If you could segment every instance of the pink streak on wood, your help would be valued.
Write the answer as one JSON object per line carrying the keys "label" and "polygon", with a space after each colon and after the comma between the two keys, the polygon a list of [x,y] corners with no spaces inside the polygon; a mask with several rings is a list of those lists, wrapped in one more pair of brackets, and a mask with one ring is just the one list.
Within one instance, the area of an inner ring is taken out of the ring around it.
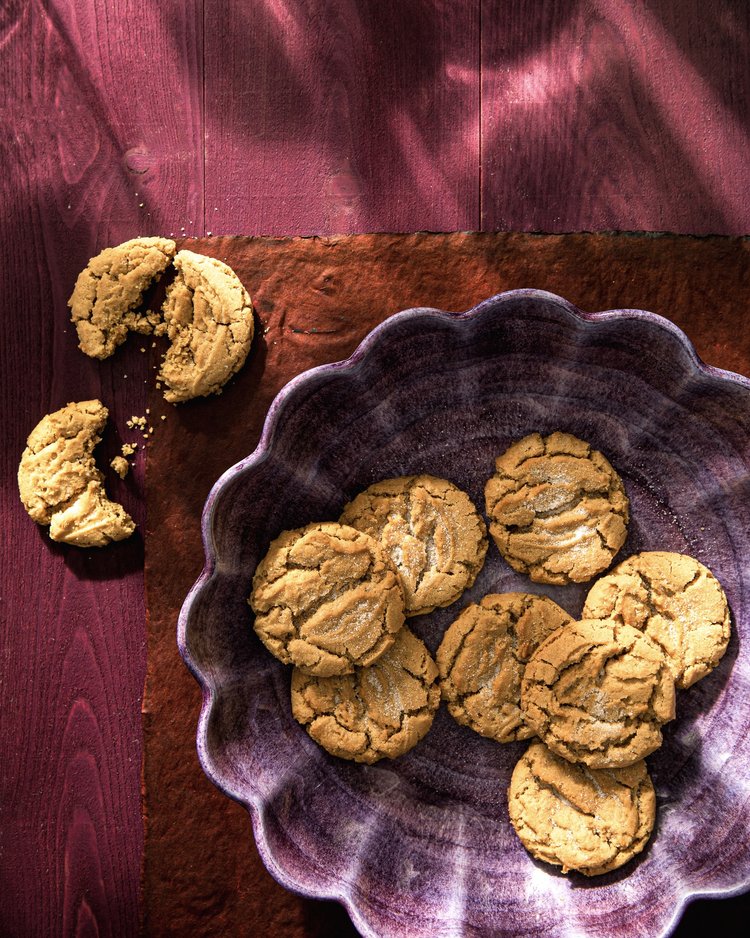
{"label": "pink streak on wood", "polygon": [[303,0],[259,0],[252,4],[206,2],[205,77],[206,139],[206,228],[214,233],[343,233],[375,230],[464,229],[478,226],[479,57],[478,2],[454,3],[449,0]]}
{"label": "pink streak on wood", "polygon": [[107,467],[123,441],[141,439],[124,424],[130,415],[143,413],[151,367],[139,336],[103,364],[88,359],[78,351],[66,304],[79,270],[102,247],[136,235],[188,228],[200,234],[203,210],[200,4],[174,1],[157,6],[132,2],[12,0],[0,10],[0,82],[4,123],[10,132],[0,136],[0,293],[5,305],[5,329],[0,347],[0,386],[4,403],[2,460],[3,588],[0,597],[0,737],[4,746],[0,774],[0,930],[5,935],[133,935],[139,930],[139,884],[143,837],[140,796],[141,742],[140,702],[146,666],[141,536],[97,552],[57,546],[26,515],[18,498],[15,475],[26,436],[42,416],[72,400],[100,397],[112,412],[98,464],[106,471],[109,489],[143,527],[143,453],[140,447],[135,470],[122,482]]}
{"label": "pink streak on wood", "polygon": [[555,232],[586,230],[666,230],[684,233],[746,234],[750,229],[750,165],[747,154],[750,119],[750,5],[652,0],[644,4],[625,4],[612,0],[537,0],[533,2],[482,0],[482,229],[537,230]]}

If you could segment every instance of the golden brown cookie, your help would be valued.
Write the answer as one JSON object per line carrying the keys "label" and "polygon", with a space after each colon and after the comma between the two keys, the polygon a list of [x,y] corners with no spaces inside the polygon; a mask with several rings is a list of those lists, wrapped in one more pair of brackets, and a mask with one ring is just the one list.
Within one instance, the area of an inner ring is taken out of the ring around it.
{"label": "golden brown cookie", "polygon": [[487,547],[486,527],[466,494],[450,482],[428,475],[419,475],[388,479],[371,485],[344,508],[340,521],[365,532],[378,539],[390,557],[400,576],[405,598],[407,616],[420,615],[451,604],[474,582],[483,565]]}
{"label": "golden brown cookie", "polygon": [[310,674],[325,676],[353,673],[355,666],[372,664],[391,646],[404,621],[403,598],[398,578],[382,548],[373,538],[352,528],[330,522],[312,524],[300,529],[284,532],[274,541],[255,572],[250,603],[255,613],[254,629],[269,651],[284,663],[296,665]]}
{"label": "golden brown cookie", "polygon": [[672,667],[677,687],[687,688],[706,675],[716,666],[726,650],[730,636],[730,614],[724,590],[709,569],[689,556],[667,552],[644,552],[627,559],[595,584],[588,594],[583,613],[584,618],[610,619],[640,629],[661,647]]}
{"label": "golden brown cookie", "polygon": [[109,413],[98,400],[73,402],[42,419],[29,436],[18,470],[18,482],[21,499],[31,518],[40,525],[50,525],[51,539],[83,547],[100,546],[126,538],[134,532],[135,524],[122,507],[108,499],[103,487],[103,476],[96,466],[93,455]]}
{"label": "golden brown cookie", "polygon": [[589,876],[600,875],[619,868],[643,850],[653,830],[656,813],[655,792],[644,761],[619,769],[591,769],[581,765],[573,765],[553,753],[540,742],[533,742],[517,764],[512,775],[508,796],[510,820],[525,848],[537,859],[562,867],[564,873],[574,870]]}
{"label": "golden brown cookie", "polygon": [[661,649],[639,630],[614,622],[589,619],[571,623],[553,633],[532,653],[522,680],[521,705],[525,721],[553,751],[572,762],[581,762],[593,768],[612,768],[630,765],[657,749],[662,741],[661,726],[675,716],[675,689],[671,669]]}
{"label": "golden brown cookie", "polygon": [[310,676],[295,667],[291,685],[292,713],[314,740],[334,756],[370,764],[384,757],[393,759],[412,749],[426,734],[432,723],[440,701],[436,666],[423,642],[405,626],[399,632],[393,645],[370,667],[357,668],[354,674],[325,678]]}
{"label": "golden brown cookie", "polygon": [[629,503],[619,476],[603,455],[570,434],[555,432],[546,437],[534,433],[512,444],[496,461],[496,470],[485,486],[486,509],[490,520],[490,531],[502,555],[515,570],[527,574],[534,581],[561,585],[586,581],[607,568],[626,539],[629,516]]}
{"label": "golden brown cookie", "polygon": [[80,349],[88,355],[100,359],[108,358],[126,338],[129,330],[145,334],[151,333],[160,320],[159,314],[149,311],[139,312],[145,291],[161,276],[174,256],[176,248],[175,242],[169,239],[154,237],[133,239],[117,246],[106,249],[90,260],[88,265],[79,275],[68,305],[71,309],[71,318],[77,329]]}
{"label": "golden brown cookie", "polygon": [[436,661],[440,674],[441,692],[451,714],[460,724],[467,725],[482,735],[502,743],[530,738],[535,733],[525,725],[520,708],[520,691],[522,675],[529,657],[541,642],[557,629],[571,621],[571,617],[549,598],[525,593],[488,594],[479,603],[467,606],[445,632],[436,656]]}
{"label": "golden brown cookie", "polygon": [[163,397],[171,403],[183,402],[196,397],[220,393],[224,385],[243,365],[251,345],[254,332],[253,310],[250,296],[233,270],[221,261],[182,249],[173,260],[178,276],[168,288],[163,308],[164,322],[157,327],[156,334],[168,336],[171,344],[164,357],[157,380],[168,385]]}

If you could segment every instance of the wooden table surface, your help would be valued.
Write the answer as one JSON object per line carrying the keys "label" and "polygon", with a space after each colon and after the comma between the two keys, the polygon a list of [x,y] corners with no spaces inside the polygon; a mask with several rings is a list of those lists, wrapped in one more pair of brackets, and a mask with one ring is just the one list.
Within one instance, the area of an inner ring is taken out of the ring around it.
{"label": "wooden table surface", "polygon": [[[613,229],[744,235],[750,233],[750,4],[717,0],[377,0],[6,0],[0,6],[0,295],[3,309],[0,375],[2,390],[2,588],[0,592],[0,933],[11,936],[136,935],[140,921],[141,805],[141,700],[146,663],[142,540],[96,552],[61,550],[31,523],[18,501],[15,476],[25,438],[41,416],[73,399],[101,396],[118,416],[103,445],[112,456],[128,433],[125,417],[144,412],[149,371],[135,341],[111,363],[91,362],[78,353],[65,306],[79,269],[102,247],[141,234],[280,234],[467,229],[563,232]],[[113,494],[143,523],[143,453],[135,471]],[[709,922],[717,906],[700,902]]]}

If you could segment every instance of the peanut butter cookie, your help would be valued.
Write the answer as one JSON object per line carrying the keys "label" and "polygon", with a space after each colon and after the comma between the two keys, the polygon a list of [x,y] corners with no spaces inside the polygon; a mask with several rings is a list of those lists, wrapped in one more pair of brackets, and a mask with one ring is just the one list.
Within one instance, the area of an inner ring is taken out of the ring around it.
{"label": "peanut butter cookie", "polygon": [[686,689],[714,669],[725,652],[730,638],[730,614],[724,590],[709,569],[689,556],[668,552],[643,552],[622,562],[612,572],[595,583],[587,597],[583,613],[584,618],[608,619],[640,629],[661,647],[671,665],[677,686]]}
{"label": "peanut butter cookie", "polygon": [[412,749],[428,732],[439,704],[440,694],[436,681],[437,669],[425,645],[406,626],[399,631],[394,643],[376,663],[369,667],[357,668],[354,674],[323,678],[311,676],[296,668],[293,673],[291,687],[292,713],[314,740],[334,756],[370,764],[384,757],[393,759]]}
{"label": "peanut butter cookie", "polygon": [[51,539],[83,547],[101,546],[129,537],[136,526],[122,506],[108,499],[103,487],[103,474],[96,468],[93,453],[109,413],[98,399],[80,402],[74,402],[43,418],[28,437],[27,446],[22,455],[18,473],[18,482],[21,499],[31,518],[40,525],[49,525]]}
{"label": "peanut butter cookie", "polygon": [[251,299],[235,272],[221,261],[182,249],[173,260],[178,276],[168,288],[163,308],[164,322],[157,327],[156,334],[168,336],[171,344],[164,357],[157,380],[168,385],[163,397],[171,403],[178,403],[200,396],[220,393],[224,385],[244,364],[253,339],[254,329],[253,311]]}
{"label": "peanut butter cookie", "polygon": [[514,769],[508,794],[510,820],[525,848],[537,859],[562,867],[564,873],[574,870],[589,876],[600,875],[619,868],[643,850],[653,830],[656,813],[655,792],[644,761],[619,769],[590,769],[582,765],[573,765],[553,753],[540,742],[531,744]]}
{"label": "peanut butter cookie", "polygon": [[104,250],[89,261],[88,265],[79,275],[68,305],[71,309],[71,318],[77,329],[80,349],[88,355],[100,359],[108,358],[126,338],[129,330],[145,334],[151,333],[160,320],[159,313],[138,311],[147,288],[162,275],[174,256],[176,248],[175,242],[166,238],[153,237],[149,238],[137,238]]}
{"label": "peanut butter cookie", "polygon": [[352,673],[357,665],[371,665],[391,646],[404,621],[403,597],[397,576],[380,545],[366,534],[336,523],[315,523],[300,529],[284,532],[271,544],[268,552],[257,568],[249,601],[256,615],[254,628],[261,640],[273,655],[286,664],[293,664],[310,674],[324,676]]}
{"label": "peanut butter cookie", "polygon": [[535,734],[524,722],[520,706],[520,691],[522,675],[528,659],[540,643],[558,628],[572,621],[568,614],[547,597],[522,593],[488,594],[479,603],[468,605],[446,631],[435,657],[440,674],[441,692],[451,714],[460,724],[467,725],[482,735],[502,743],[529,738]]}
{"label": "peanut butter cookie", "polygon": [[661,726],[675,716],[675,687],[670,667],[661,649],[639,630],[613,622],[588,619],[568,624],[548,637],[531,656],[522,679],[521,705],[525,721],[553,751],[572,762],[582,762],[592,768],[617,768],[630,765],[657,749],[662,741]]}
{"label": "peanut butter cookie", "polygon": [[421,615],[452,603],[474,582],[483,565],[487,547],[486,527],[466,494],[450,482],[428,475],[419,475],[388,479],[371,485],[344,508],[340,522],[364,531],[379,540],[397,569],[404,593],[407,616]]}
{"label": "peanut butter cookie", "polygon": [[497,459],[495,473],[486,484],[485,495],[491,533],[501,554],[514,569],[528,575],[533,581],[560,585],[586,581],[607,568],[626,539],[629,516],[629,503],[619,476],[604,456],[584,442],[566,433],[555,432],[546,437],[534,433],[516,442]]}

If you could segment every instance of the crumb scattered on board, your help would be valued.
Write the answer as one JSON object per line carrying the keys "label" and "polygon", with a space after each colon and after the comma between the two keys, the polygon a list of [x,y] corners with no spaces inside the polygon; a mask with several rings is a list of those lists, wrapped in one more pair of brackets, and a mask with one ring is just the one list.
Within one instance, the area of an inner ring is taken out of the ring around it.
{"label": "crumb scattered on board", "polygon": [[128,473],[130,466],[126,459],[122,456],[116,456],[111,461],[110,465],[119,476],[124,479]]}

